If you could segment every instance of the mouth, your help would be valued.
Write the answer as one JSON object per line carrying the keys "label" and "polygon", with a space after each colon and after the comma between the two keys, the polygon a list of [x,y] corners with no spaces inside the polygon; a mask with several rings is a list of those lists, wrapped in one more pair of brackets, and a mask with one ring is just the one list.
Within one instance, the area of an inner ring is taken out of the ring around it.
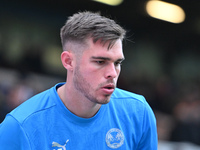
{"label": "mouth", "polygon": [[114,89],[116,87],[112,84],[108,85],[107,85],[102,88],[110,89]]}
{"label": "mouth", "polygon": [[115,88],[115,85],[113,84],[108,84],[102,87],[104,93],[109,95],[112,94]]}

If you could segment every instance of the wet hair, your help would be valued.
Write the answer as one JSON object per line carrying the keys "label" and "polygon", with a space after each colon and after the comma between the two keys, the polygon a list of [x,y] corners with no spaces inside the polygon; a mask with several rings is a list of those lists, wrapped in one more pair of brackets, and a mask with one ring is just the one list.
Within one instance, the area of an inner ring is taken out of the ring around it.
{"label": "wet hair", "polygon": [[[99,40],[103,45],[107,43],[108,43],[108,49],[112,47],[118,39],[123,40],[125,37],[126,31],[119,25],[113,20],[106,17],[100,15],[100,13],[95,13],[87,11],[83,12],[79,12],[68,18],[68,19],[65,24],[61,29],[60,35],[63,48],[63,50],[68,50],[71,44],[71,47],[74,43],[79,44],[86,44],[88,39],[91,37],[94,43],[98,41]],[[68,45],[69,47],[65,46]]]}

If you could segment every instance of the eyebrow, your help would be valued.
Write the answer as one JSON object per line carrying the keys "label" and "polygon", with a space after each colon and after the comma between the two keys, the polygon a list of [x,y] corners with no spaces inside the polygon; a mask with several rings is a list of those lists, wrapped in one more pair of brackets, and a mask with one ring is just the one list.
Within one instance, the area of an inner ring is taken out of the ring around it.
{"label": "eyebrow", "polygon": [[[111,59],[107,57],[103,57],[99,56],[98,57],[92,56],[92,59],[96,59],[107,60],[111,60]],[[119,58],[121,59],[117,59],[117,61],[122,61],[126,59],[124,58]]]}

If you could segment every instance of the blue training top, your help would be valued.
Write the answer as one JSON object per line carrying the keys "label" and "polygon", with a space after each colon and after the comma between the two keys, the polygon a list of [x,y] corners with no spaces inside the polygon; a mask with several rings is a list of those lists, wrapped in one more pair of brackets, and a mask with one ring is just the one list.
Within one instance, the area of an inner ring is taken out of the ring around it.
{"label": "blue training top", "polygon": [[0,125],[0,150],[15,150],[87,150],[109,150],[113,149],[122,150],[157,150],[157,134],[155,117],[152,110],[146,101],[143,96],[139,95],[116,88],[109,103],[101,106],[100,110],[98,112],[94,117],[87,119],[76,116],[67,109],[59,97],[56,90],[60,86],[65,83],[60,83],[50,89],[38,94],[26,101],[7,115],[4,121]]}

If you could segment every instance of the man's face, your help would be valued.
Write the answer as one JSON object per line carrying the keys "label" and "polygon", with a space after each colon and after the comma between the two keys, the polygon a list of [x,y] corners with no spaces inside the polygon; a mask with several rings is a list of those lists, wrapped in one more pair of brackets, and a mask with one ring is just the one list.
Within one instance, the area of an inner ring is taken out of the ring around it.
{"label": "man's face", "polygon": [[90,40],[88,48],[84,51],[81,57],[77,62],[74,71],[74,75],[73,82],[76,89],[86,98],[92,102],[100,104],[105,104],[109,102],[110,100],[111,95],[113,92],[116,86],[119,74],[120,74],[121,68],[121,63],[124,59],[124,57],[122,49],[122,44],[121,40],[117,40],[115,44],[112,48],[108,50],[107,45],[103,46],[98,40],[95,44]]}

